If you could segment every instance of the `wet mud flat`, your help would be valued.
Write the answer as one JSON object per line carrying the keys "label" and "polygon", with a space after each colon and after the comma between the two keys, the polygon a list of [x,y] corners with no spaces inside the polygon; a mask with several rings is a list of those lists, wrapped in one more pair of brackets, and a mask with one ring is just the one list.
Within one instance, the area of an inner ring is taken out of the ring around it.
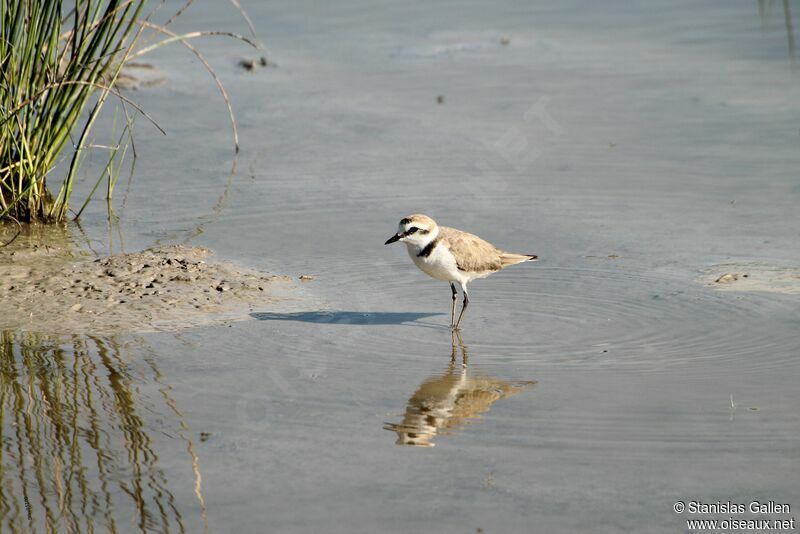
{"label": "wet mud flat", "polygon": [[701,278],[701,282],[707,286],[719,290],[737,292],[764,292],[771,293],[800,294],[800,267],[775,265],[760,263],[730,263],[707,268]]}
{"label": "wet mud flat", "polygon": [[104,257],[92,257],[84,250],[77,250],[66,243],[44,238],[36,242],[20,240],[0,249],[0,302],[15,313],[4,314],[1,328],[73,334],[105,334],[173,330],[189,326],[208,325],[228,320],[247,318],[247,313],[278,301],[273,291],[278,285],[287,288],[288,278],[240,268],[230,263],[214,261],[209,258],[212,253],[208,248],[171,245],[153,247],[140,252],[116,254]]}

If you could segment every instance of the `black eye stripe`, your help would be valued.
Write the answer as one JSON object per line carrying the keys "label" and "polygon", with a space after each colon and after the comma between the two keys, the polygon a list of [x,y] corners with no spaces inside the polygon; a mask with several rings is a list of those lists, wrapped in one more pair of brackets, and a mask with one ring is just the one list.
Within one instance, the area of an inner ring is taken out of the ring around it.
{"label": "black eye stripe", "polygon": [[422,228],[415,227],[411,227],[403,233],[404,238],[405,237],[418,232],[423,235],[429,234],[430,230]]}
{"label": "black eye stripe", "polygon": [[423,235],[429,234],[430,230],[422,228],[416,227],[414,226],[402,233],[402,237],[406,237],[413,234],[418,232]]}

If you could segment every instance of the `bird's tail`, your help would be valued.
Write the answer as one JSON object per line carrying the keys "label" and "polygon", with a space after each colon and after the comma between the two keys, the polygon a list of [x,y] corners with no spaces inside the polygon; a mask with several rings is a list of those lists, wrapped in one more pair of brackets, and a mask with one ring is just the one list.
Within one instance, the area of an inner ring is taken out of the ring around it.
{"label": "bird's tail", "polygon": [[529,261],[535,261],[538,259],[538,255],[521,254],[509,253],[505,252],[500,255],[502,267],[505,267],[516,264]]}

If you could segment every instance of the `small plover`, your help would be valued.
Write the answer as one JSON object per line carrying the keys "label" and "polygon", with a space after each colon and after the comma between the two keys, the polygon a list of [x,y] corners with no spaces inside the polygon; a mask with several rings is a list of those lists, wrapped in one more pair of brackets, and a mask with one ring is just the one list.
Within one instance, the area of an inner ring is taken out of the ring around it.
{"label": "small plover", "polygon": [[[385,241],[386,245],[399,241],[405,243],[410,257],[418,268],[435,279],[449,282],[452,293],[451,324],[452,329],[458,329],[469,302],[467,284],[477,278],[483,278],[508,266],[528,261],[534,261],[539,257],[529,254],[516,254],[503,251],[475,235],[452,228],[440,226],[430,217],[420,214],[414,214],[400,220],[397,233]],[[457,296],[455,282],[460,285],[463,295],[463,304],[457,322],[455,316]]]}

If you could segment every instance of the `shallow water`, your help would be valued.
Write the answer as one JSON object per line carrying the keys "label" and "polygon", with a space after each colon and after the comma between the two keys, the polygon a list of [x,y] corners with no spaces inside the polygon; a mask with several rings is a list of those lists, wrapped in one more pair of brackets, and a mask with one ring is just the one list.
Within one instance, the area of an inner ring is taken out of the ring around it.
{"label": "shallow water", "polygon": [[[167,84],[135,93],[136,99],[168,129],[166,140],[140,128],[137,169],[118,225],[107,231],[102,203],[92,205],[77,236],[99,253],[184,241],[214,249],[219,257],[280,274],[312,274],[283,312],[257,310],[249,321],[163,334],[93,338],[6,333],[3,341],[2,521],[12,530],[59,528],[136,530],[334,532],[683,531],[687,515],[672,512],[675,501],[774,501],[800,508],[797,391],[800,319],[796,294],[715,291],[697,280],[714,264],[753,264],[795,268],[800,262],[797,71],[790,58],[779,4],[762,26],[757,2],[649,2],[645,8],[617,2],[387,4],[350,1],[325,8],[310,2],[247,6],[277,67],[245,73],[235,63],[256,53],[225,40],[199,43],[226,83],[238,112],[243,149],[233,178],[225,109],[203,71],[176,47],[150,59],[167,76]],[[517,266],[470,285],[471,304],[460,343],[448,331],[450,288],[417,272],[400,246],[383,247],[400,217],[422,211],[449,225],[474,232],[508,250],[539,254],[541,262]],[[178,24],[242,31],[242,22],[222,5],[204,5]],[[411,431],[433,447],[398,446]]]}

